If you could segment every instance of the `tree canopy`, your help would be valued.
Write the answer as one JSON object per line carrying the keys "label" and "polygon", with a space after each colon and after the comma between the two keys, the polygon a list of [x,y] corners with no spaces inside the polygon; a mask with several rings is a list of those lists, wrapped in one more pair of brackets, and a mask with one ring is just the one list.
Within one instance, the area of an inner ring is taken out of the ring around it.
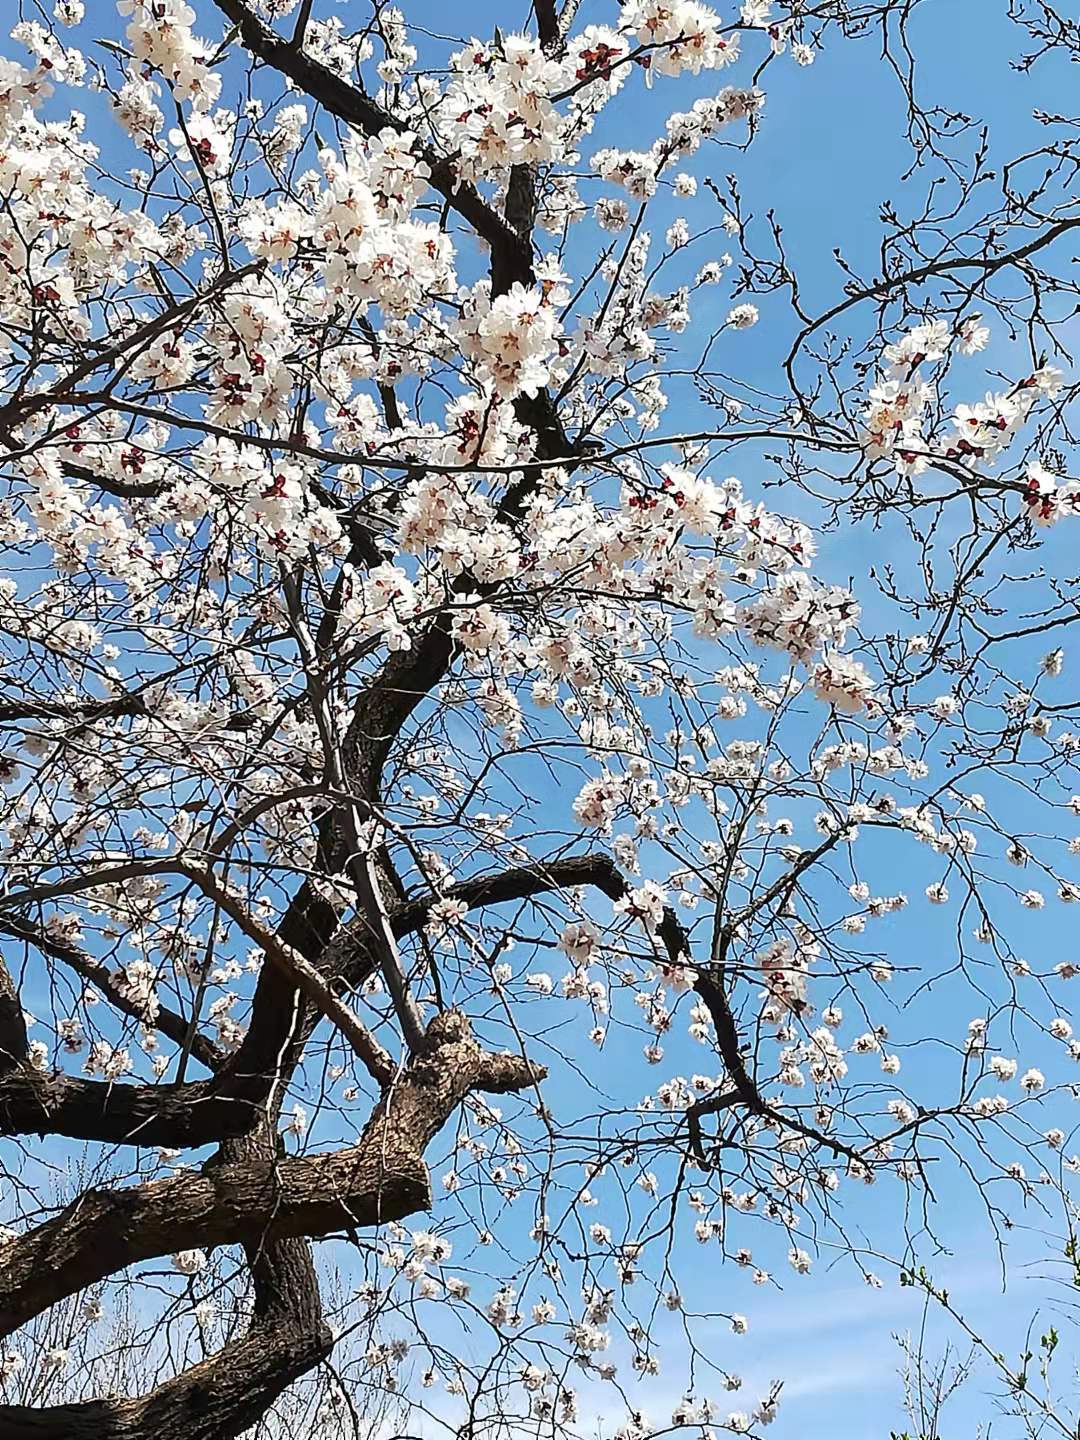
{"label": "tree canopy", "polygon": [[[782,1410],[783,1384],[740,1392],[736,1337],[753,1323],[754,1281],[813,1313],[814,1269],[839,1262],[872,1286],[910,1284],[955,1320],[1030,1433],[1076,1435],[1047,1375],[1057,1338],[1019,1362],[996,1353],[933,1278],[943,1206],[984,1227],[988,1265],[1033,1215],[1077,1284],[1072,954],[1045,913],[1080,899],[1080,724],[1064,657],[1078,607],[1079,476],[1073,433],[1077,118],[1041,109],[1043,69],[1080,59],[1080,29],[1043,0],[1004,3],[1041,140],[1000,162],[981,123],[923,89],[918,43],[935,24],[919,0],[532,0],[477,39],[468,8],[285,0],[22,1],[0,74],[0,636],[0,1133],[6,1179],[0,1261],[0,1437],[189,1440],[266,1436],[759,1434]],[[911,164],[901,199],[883,194],[868,270],[838,247],[828,281],[787,238],[788,217],[746,199],[774,75],[850,45],[903,97]],[[650,1410],[648,1382],[661,1374],[685,1399]]]}

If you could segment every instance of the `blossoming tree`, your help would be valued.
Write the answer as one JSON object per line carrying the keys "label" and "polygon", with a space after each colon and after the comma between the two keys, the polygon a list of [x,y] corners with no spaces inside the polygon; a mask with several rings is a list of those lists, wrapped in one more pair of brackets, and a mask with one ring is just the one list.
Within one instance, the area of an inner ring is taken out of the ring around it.
{"label": "blossoming tree", "polygon": [[[601,1415],[628,1440],[661,1428],[757,1430],[777,1414],[779,1386],[733,1402],[739,1273],[766,1287],[835,1253],[867,1280],[935,1285],[918,1266],[944,1168],[972,1190],[991,1229],[1036,1200],[1071,1225],[1066,1063],[1080,1058],[1060,991],[1080,961],[1020,957],[1034,910],[1080,897],[1069,871],[1077,743],[1068,731],[1058,634],[1076,617],[1075,580],[1046,533],[1080,504],[1069,468],[1071,382],[1062,346],[1077,288],[1060,259],[1077,225],[1075,123],[1045,115],[1050,137],[994,179],[965,119],[919,102],[901,0],[535,2],[492,38],[450,40],[380,0],[338,13],[318,0],[142,0],[60,0],[21,17],[0,70],[0,318],[3,582],[0,1116],[9,1180],[0,1266],[4,1437],[202,1437],[371,1431],[374,1395],[399,1394],[405,1433],[570,1433]],[[883,212],[880,273],[846,272],[830,305],[808,310],[777,219],[749,214],[736,181],[708,174],[721,144],[754,154],[772,70],[872,31],[906,92],[925,209]],[[786,346],[773,391],[736,376],[741,337],[766,311]],[[865,523],[863,596],[815,560],[817,532]],[[1075,26],[1016,0],[1027,68],[1077,45]],[[618,119],[647,87],[667,117],[646,149],[621,148]],[[844,1217],[873,1182],[904,1221],[854,1240]],[[906,890],[953,917],[951,941],[913,950]],[[662,1363],[688,1398],[651,1419],[633,1396]],[[999,332],[1008,368],[985,400],[981,353]],[[723,1280],[702,1298],[687,1258],[700,1245]],[[941,985],[965,1017],[958,1035],[935,1007]],[[317,1378],[315,1411],[294,1400]]]}

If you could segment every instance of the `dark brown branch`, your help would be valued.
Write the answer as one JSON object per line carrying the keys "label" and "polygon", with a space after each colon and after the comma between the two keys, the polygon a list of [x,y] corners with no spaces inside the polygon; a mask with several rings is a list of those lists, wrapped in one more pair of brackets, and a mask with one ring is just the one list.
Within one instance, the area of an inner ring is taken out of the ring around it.
{"label": "dark brown branch", "polygon": [[549,52],[556,48],[560,40],[560,29],[555,0],[533,0],[533,10],[536,20],[538,37],[545,52]]}
{"label": "dark brown branch", "polygon": [[[768,1104],[746,1067],[736,1021],[724,983],[724,965],[696,966],[689,936],[673,908],[665,907],[657,933],[670,964],[689,967],[694,974],[694,988],[708,1009],[713,1023],[718,1049],[734,1089],[734,1096],[749,1110],[775,1126],[794,1131],[851,1160],[862,1160],[856,1150]],[[612,860],[602,853],[555,860],[544,866],[515,868],[490,877],[479,877],[447,892],[474,905],[502,903],[580,884],[590,884],[613,900],[622,898],[631,888]],[[407,905],[395,918],[398,923],[408,923],[412,929],[422,922],[418,911]],[[735,1103],[729,1092],[715,1108],[730,1108]],[[801,864],[794,877],[788,875],[784,880],[792,884],[806,866]]]}
{"label": "dark brown branch", "polygon": [[463,901],[470,909],[523,899],[557,890],[586,884],[603,889],[615,898],[623,893],[623,882],[613,862],[603,854],[583,854],[528,866],[516,867],[463,881],[428,899],[409,901],[391,913],[391,923],[396,935],[405,935],[422,927],[433,904],[439,899]]}
{"label": "dark brown branch", "polygon": [[690,1144],[695,1156],[703,1166],[710,1167],[712,1163],[704,1145],[700,1121],[702,1116],[712,1114],[720,1113],[737,1105],[743,1099],[737,1089],[717,1096],[707,1097],[692,1104],[685,1112]]}
{"label": "dark brown branch", "polygon": [[162,479],[142,482],[138,481],[122,482],[104,474],[100,474],[87,467],[64,461],[61,466],[63,474],[68,478],[92,485],[118,498],[131,499],[154,498],[164,493],[169,488],[170,480]]}
{"label": "dark brown branch", "polygon": [[36,699],[30,699],[23,701],[11,700],[0,702],[0,723],[45,719],[97,720],[129,715],[140,715],[145,713],[145,702],[141,695],[136,694],[105,700],[93,700],[70,702],[53,702]]}
{"label": "dark brown branch", "polygon": [[18,989],[4,960],[0,956],[0,1078],[24,1063],[28,1053],[28,1039],[23,1009]]}
{"label": "dark brown branch", "polygon": [[460,1012],[448,1012],[431,1022],[421,1049],[374,1111],[359,1142],[351,1148],[323,1155],[233,1160],[231,1148],[197,1174],[185,1173],[126,1189],[88,1189],[58,1215],[0,1250],[0,1336],[6,1335],[47,1308],[130,1265],[185,1249],[326,1235],[343,1228],[369,1226],[404,1217],[430,1205],[431,1191],[423,1151],[471,1089],[519,1090],[537,1082],[545,1072],[516,1056],[491,1056],[482,1050]]}
{"label": "dark brown branch", "polygon": [[303,49],[308,24],[313,6],[313,0],[301,0],[301,4],[291,43],[293,47],[299,51]]}
{"label": "dark brown branch", "polygon": [[0,1135],[54,1135],[113,1144],[178,1147],[202,1146],[244,1133],[258,1116],[258,1095],[233,1094],[215,1081],[188,1082],[179,1086],[133,1084],[85,1079],[60,1072],[41,1073],[24,1064],[0,1077]]}
{"label": "dark brown branch", "polygon": [[371,1072],[387,1080],[393,1068],[388,1056],[346,1004],[327,985],[317,967],[308,960],[305,954],[259,921],[207,867],[180,860],[156,860],[134,859],[96,870],[92,869],[64,880],[29,888],[4,897],[0,908],[13,910],[30,903],[71,895],[136,876],[172,874],[188,879],[230,917],[240,930],[259,945],[270,964],[279,969],[300,992],[344,1034]]}
{"label": "dark brown branch", "polygon": [[[292,1382],[323,1360],[332,1350],[333,1338],[323,1319],[317,1277],[308,1245],[303,1240],[289,1239],[246,1246],[253,1287],[252,1319],[245,1335],[218,1353],[140,1397],[101,1399],[53,1407],[0,1406],[0,1440],[232,1440],[258,1421],[274,1401]],[[247,1140],[229,1143],[228,1158],[234,1164],[272,1152],[273,1139],[258,1132]]]}
{"label": "dark brown branch", "polygon": [[[48,932],[22,919],[8,916],[0,919],[0,933],[25,942],[49,957],[60,961],[76,972],[82,979],[91,983],[119,1011],[159,1032],[180,1045],[188,1042],[191,1021],[166,1006],[159,1006],[152,1018],[148,1018],[144,1010],[124,995],[107,966],[91,957],[74,944],[50,936]],[[225,1058],[225,1054],[204,1035],[196,1033],[190,1044],[190,1053],[210,1071],[218,1070]]]}
{"label": "dark brown branch", "polygon": [[507,221],[517,233],[526,236],[531,235],[535,223],[536,211],[536,178],[534,167],[519,164],[511,167],[504,208]]}

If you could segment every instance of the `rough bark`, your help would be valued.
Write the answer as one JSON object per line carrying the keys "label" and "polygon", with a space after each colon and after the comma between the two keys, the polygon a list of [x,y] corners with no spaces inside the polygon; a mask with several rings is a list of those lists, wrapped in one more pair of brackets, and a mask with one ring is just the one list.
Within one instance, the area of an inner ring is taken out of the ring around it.
{"label": "rough bark", "polygon": [[[254,1424],[285,1389],[329,1354],[334,1341],[323,1319],[316,1271],[308,1243],[297,1238],[251,1244],[245,1248],[253,1286],[253,1317],[245,1335],[216,1354],[142,1396],[126,1398],[111,1397],[52,1407],[0,1406],[0,1440],[194,1440],[231,1440]],[[274,1154],[274,1138],[259,1126],[249,1136],[224,1146],[224,1162],[235,1167],[263,1164]]]}
{"label": "rough bark", "polygon": [[88,1189],[56,1216],[0,1250],[0,1336],[6,1335],[55,1303],[131,1265],[182,1250],[232,1244],[254,1245],[286,1238],[324,1236],[340,1229],[379,1225],[426,1208],[430,1201],[429,1177],[422,1153],[470,1089],[513,1090],[532,1084],[542,1072],[518,1057],[486,1055],[459,1012],[448,1012],[431,1022],[421,1051],[379,1103],[356,1146],[322,1155],[291,1157],[239,1154],[228,1144],[202,1169],[131,1187]]}
{"label": "rough bark", "polygon": [[333,1347],[330,1332],[322,1322],[316,1274],[307,1243],[286,1239],[248,1255],[257,1289],[253,1323],[243,1338],[141,1397],[105,1398],[53,1407],[0,1406],[0,1440],[209,1440],[231,1440],[254,1424],[286,1388],[328,1355]]}
{"label": "rough bark", "polygon": [[23,1063],[28,1052],[28,1039],[21,1001],[17,987],[6,964],[0,959],[0,1077]]}

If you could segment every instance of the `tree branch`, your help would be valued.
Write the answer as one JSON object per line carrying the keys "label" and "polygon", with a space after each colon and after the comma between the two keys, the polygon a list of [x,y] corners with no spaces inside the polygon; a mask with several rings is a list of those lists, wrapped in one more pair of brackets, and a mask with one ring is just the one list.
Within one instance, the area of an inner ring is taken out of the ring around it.
{"label": "tree branch", "polygon": [[[218,1353],[140,1397],[106,1398],[52,1407],[0,1406],[0,1440],[232,1440],[258,1421],[286,1387],[330,1354],[334,1338],[323,1320],[317,1278],[309,1247],[303,1240],[291,1239],[246,1246],[254,1293],[251,1321],[245,1334]],[[229,1145],[230,1159],[237,1161],[273,1149],[273,1139],[260,1129],[255,1136]]]}
{"label": "tree branch", "polygon": [[[406,127],[358,88],[344,80],[263,24],[241,0],[215,0],[218,9],[238,27],[244,46],[263,63],[278,71],[330,112],[372,138],[387,128],[402,134]],[[491,248],[493,270],[498,270],[501,290],[516,282],[532,284],[531,250],[498,213],[485,202],[472,184],[460,180],[450,160],[418,142],[413,152],[428,166],[431,185]]]}
{"label": "tree branch", "polygon": [[[666,906],[656,933],[671,964],[688,967],[695,973],[694,988],[709,1010],[716,1036],[717,1046],[738,1100],[753,1113],[776,1125],[796,1132],[849,1159],[861,1160],[858,1151],[768,1104],[748,1071],[742,1054],[737,1025],[723,981],[723,965],[695,966],[690,938],[673,908]],[[581,884],[590,884],[613,900],[621,899],[631,888],[608,855],[595,853],[552,862],[542,868],[520,867],[465,883],[445,892],[472,905],[496,904]],[[419,907],[407,906],[395,916],[396,922],[414,928],[423,920]],[[730,1108],[735,1102],[730,1092],[714,1108]],[[795,877],[808,867],[801,861]],[[830,847],[826,844],[819,848],[821,854]],[[794,883],[791,874],[784,881]]]}
{"label": "tree branch", "polygon": [[0,956],[0,1077],[24,1063],[28,1054],[28,1040],[25,1019],[18,989],[4,960]]}
{"label": "tree branch", "polygon": [[396,1067],[390,1056],[351,1008],[333,993],[316,967],[301,953],[264,926],[209,872],[193,866],[186,866],[183,871],[234,920],[238,927],[263,949],[269,961],[277,966],[317,1009],[341,1031],[372,1076],[381,1085],[388,1084]]}
{"label": "tree branch", "polygon": [[[6,917],[0,919],[0,932],[33,946],[42,953],[67,965],[84,980],[92,983],[116,1010],[159,1032],[180,1045],[187,1043],[191,1021],[168,1007],[160,1005],[151,1021],[141,1008],[122,993],[107,966],[91,957],[74,944],[53,938],[46,931],[20,918]],[[224,1052],[204,1035],[196,1033],[189,1047],[192,1055],[209,1070],[216,1071],[226,1058]]]}
{"label": "tree branch", "polygon": [[463,901],[470,909],[524,899],[561,889],[587,884],[611,892],[614,899],[623,893],[621,877],[612,861],[606,855],[590,853],[551,861],[533,866],[514,867],[503,871],[468,879],[450,887],[429,899],[409,901],[392,912],[390,919],[396,935],[404,935],[423,927],[432,906],[440,899]]}
{"label": "tree branch", "polygon": [[126,1189],[88,1189],[56,1216],[0,1250],[0,1336],[5,1336],[52,1305],[130,1265],[185,1249],[323,1236],[342,1228],[383,1224],[429,1206],[432,1194],[423,1151],[471,1089],[514,1091],[536,1084],[544,1070],[512,1055],[493,1056],[481,1050],[463,1014],[451,1010],[432,1021],[418,1054],[376,1107],[356,1146],[323,1155],[236,1160],[228,1147],[198,1174],[184,1173]]}
{"label": "tree branch", "polygon": [[533,0],[533,10],[536,20],[538,37],[545,52],[549,52],[558,46],[561,36],[555,0]]}

